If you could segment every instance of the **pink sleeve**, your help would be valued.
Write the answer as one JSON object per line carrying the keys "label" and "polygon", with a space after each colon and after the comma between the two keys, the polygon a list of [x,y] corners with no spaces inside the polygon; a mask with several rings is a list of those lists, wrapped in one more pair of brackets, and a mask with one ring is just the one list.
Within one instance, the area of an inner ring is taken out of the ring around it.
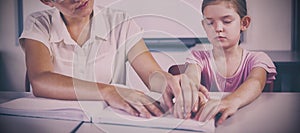
{"label": "pink sleeve", "polygon": [[193,50],[192,49],[191,54],[186,60],[186,63],[191,63],[198,64],[201,69],[202,72],[205,66],[208,62],[209,56],[208,51],[203,51]]}
{"label": "pink sleeve", "polygon": [[262,52],[257,52],[255,56],[253,62],[254,60],[253,64],[253,68],[257,67],[261,67],[266,70],[267,74],[267,83],[269,83],[275,80],[276,78],[275,79],[276,74],[277,74],[275,65],[274,64],[270,57],[266,54]]}

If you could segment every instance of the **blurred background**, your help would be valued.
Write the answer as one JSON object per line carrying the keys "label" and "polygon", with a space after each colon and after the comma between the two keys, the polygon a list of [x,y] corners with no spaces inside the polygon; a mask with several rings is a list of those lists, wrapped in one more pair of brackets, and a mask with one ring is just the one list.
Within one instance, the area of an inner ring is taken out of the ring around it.
{"label": "blurred background", "polygon": [[[140,26],[144,28],[145,32],[144,37],[148,47],[153,51],[152,53],[166,71],[170,65],[184,63],[186,55],[188,56],[190,47],[207,43],[207,39],[200,22],[202,17],[200,9],[201,4],[201,0],[109,0],[95,0],[95,4],[114,8],[124,10],[130,14]],[[246,49],[252,50],[265,51],[272,59],[277,67],[278,73],[274,91],[279,92],[300,92],[300,67],[299,54],[300,50],[299,37],[299,2],[296,0],[248,0],[248,13],[252,18],[252,22],[250,28],[243,36],[244,43],[240,45]],[[22,31],[24,19],[31,13],[40,10],[51,9],[44,5],[38,0],[9,0],[0,2],[0,91],[25,91],[25,74],[26,70],[24,53],[18,43],[18,37]],[[129,66],[129,76],[137,77]]]}

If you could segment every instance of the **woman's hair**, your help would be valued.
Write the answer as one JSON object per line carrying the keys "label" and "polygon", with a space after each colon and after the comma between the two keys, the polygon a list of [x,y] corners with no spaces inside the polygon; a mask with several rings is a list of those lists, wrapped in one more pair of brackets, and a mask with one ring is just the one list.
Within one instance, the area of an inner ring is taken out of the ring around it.
{"label": "woman's hair", "polygon": [[247,15],[247,5],[246,0],[203,0],[202,5],[202,15],[205,8],[206,7],[210,5],[213,5],[218,4],[222,2],[226,2],[230,4],[231,4],[238,14],[239,14],[240,18],[242,18]]}

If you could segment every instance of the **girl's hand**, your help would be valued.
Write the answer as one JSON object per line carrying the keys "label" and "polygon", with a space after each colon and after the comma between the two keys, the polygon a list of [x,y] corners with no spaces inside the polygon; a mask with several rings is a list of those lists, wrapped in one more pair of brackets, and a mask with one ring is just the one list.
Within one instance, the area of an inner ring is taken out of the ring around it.
{"label": "girl's hand", "polygon": [[142,92],[135,90],[126,88],[118,87],[111,85],[102,92],[104,99],[107,103],[109,105],[115,108],[123,110],[127,112],[132,115],[137,116],[144,117],[148,118],[152,116],[162,116],[164,112],[162,108],[159,103],[152,98],[146,95]]}
{"label": "girl's hand", "polygon": [[[238,108],[239,108],[238,104],[235,103],[229,100],[223,99],[222,100],[210,99],[205,105],[200,108],[199,113],[198,111],[194,119],[198,120],[202,122],[205,122],[216,117],[219,117],[216,123],[218,125],[222,124],[225,120],[236,112],[237,112]],[[221,116],[216,116],[219,115]]]}

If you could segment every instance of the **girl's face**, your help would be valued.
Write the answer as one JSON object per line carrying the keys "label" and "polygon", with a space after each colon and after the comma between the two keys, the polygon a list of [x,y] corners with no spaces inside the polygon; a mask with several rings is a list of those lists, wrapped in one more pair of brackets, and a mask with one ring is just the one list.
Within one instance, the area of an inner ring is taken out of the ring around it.
{"label": "girl's face", "polygon": [[203,19],[202,24],[207,34],[209,41],[214,45],[219,45],[225,49],[229,48],[236,45],[237,47],[240,38],[240,34],[241,30],[244,30],[241,24],[241,20],[240,17],[233,7],[228,3],[226,2],[222,2],[220,3],[206,6],[203,12],[204,16],[204,21]]}
{"label": "girl's face", "polygon": [[57,8],[65,17],[74,18],[79,18],[86,17],[90,16],[93,10],[94,0],[56,0],[55,2],[51,2],[51,5]]}

